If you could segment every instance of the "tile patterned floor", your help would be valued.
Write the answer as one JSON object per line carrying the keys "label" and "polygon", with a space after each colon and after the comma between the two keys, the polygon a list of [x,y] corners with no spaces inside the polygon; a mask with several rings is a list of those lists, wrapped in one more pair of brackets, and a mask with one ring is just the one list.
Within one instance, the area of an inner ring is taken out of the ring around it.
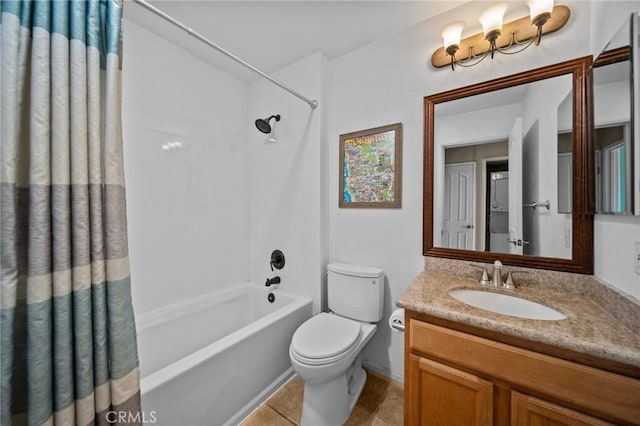
{"label": "tile patterned floor", "polygon": [[[372,372],[368,372],[368,377],[363,391],[350,417],[344,426],[403,426],[403,385],[395,381]],[[286,426],[299,425],[301,415],[304,386],[302,381],[298,379],[292,379],[281,388],[264,403],[241,424],[245,426]],[[332,425],[317,425],[321,426],[334,426]]]}

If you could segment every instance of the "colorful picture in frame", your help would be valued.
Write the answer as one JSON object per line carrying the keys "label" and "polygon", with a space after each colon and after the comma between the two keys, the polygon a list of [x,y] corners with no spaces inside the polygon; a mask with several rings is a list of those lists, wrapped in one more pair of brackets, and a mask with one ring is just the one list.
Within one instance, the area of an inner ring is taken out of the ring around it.
{"label": "colorful picture in frame", "polygon": [[339,208],[401,208],[401,199],[402,191],[401,182],[402,172],[401,167],[402,161],[402,122],[389,125],[340,135],[340,175]]}

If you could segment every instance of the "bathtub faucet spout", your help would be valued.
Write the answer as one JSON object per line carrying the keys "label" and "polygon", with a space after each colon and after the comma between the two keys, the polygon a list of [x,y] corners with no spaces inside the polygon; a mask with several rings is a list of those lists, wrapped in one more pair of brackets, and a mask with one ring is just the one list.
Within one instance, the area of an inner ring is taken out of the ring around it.
{"label": "bathtub faucet spout", "polygon": [[265,286],[270,286],[274,284],[280,284],[281,282],[281,280],[279,276],[275,276],[275,277],[269,279],[269,278],[266,279]]}

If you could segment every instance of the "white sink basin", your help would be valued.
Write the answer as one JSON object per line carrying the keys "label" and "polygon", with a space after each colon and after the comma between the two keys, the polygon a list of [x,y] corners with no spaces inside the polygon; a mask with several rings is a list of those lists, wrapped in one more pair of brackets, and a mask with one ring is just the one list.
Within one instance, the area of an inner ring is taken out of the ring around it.
{"label": "white sink basin", "polygon": [[561,320],[567,318],[563,314],[547,306],[531,301],[517,297],[508,295],[480,290],[466,289],[450,290],[449,295],[458,300],[469,305],[496,313],[522,318],[540,320]]}

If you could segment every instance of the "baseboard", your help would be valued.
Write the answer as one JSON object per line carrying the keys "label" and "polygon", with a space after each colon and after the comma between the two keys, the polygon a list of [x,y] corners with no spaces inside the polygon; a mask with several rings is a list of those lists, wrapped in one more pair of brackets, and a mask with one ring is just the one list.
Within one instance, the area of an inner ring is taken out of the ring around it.
{"label": "baseboard", "polygon": [[363,365],[366,370],[385,377],[390,378],[400,383],[404,383],[404,379],[403,375],[392,374],[389,368],[372,363],[364,359]]}
{"label": "baseboard", "polygon": [[224,423],[224,426],[232,426],[239,425],[246,418],[250,415],[277,390],[296,375],[292,367],[290,367],[271,383],[267,387],[248,403],[244,406],[233,416]]}

